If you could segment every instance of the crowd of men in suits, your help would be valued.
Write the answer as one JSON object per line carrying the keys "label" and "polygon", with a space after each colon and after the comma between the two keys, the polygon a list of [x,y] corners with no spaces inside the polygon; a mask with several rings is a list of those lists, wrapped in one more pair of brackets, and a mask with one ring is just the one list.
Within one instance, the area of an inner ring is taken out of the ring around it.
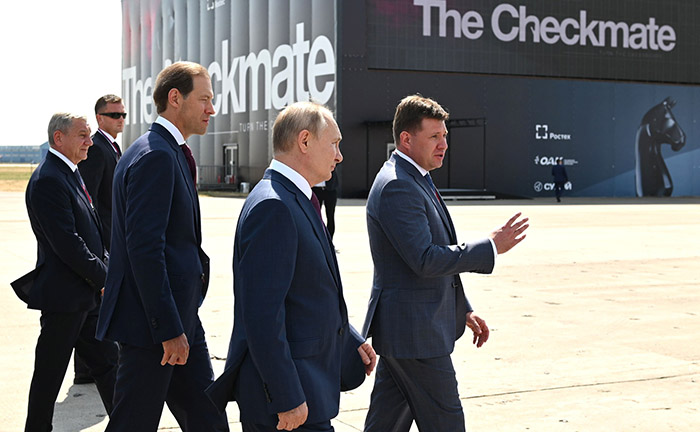
{"label": "crowd of men in suits", "polygon": [[375,271],[368,311],[361,333],[349,323],[332,230],[325,225],[312,187],[331,180],[333,171],[343,158],[340,148],[342,134],[330,109],[313,102],[297,102],[284,109],[273,123],[273,158],[262,179],[248,195],[238,219],[234,241],[234,324],[224,373],[215,380],[198,309],[204,300],[209,282],[209,259],[202,249],[201,217],[196,184],[196,163],[186,141],[191,135],[204,135],[214,111],[211,79],[204,66],[180,61],[165,68],[158,76],[152,94],[158,115],[151,127],[122,153],[116,140],[127,114],[120,98],[110,94],[99,99],[95,107],[99,129],[91,137],[86,118],[67,113],[54,114],[48,126],[50,152],[32,175],[26,190],[26,204],[38,251],[36,269],[12,283],[19,296],[41,315],[25,431],[51,431],[54,405],[74,349],[85,374],[96,383],[109,419],[106,431],[156,431],[166,402],[183,431],[229,431],[225,408],[229,400],[238,402],[243,431],[333,431],[331,420],[338,414],[340,393],[358,387],[377,365],[377,373],[365,425],[365,431],[408,431],[414,421],[421,431],[455,431],[466,430],[451,354],[456,341],[468,327],[478,348],[489,339],[489,328],[468,302],[460,277],[461,272],[491,273],[497,256],[523,241],[528,220],[517,214],[481,241],[460,244],[448,210],[429,174],[442,165],[447,147],[446,111],[435,101],[416,94],[399,102],[393,125],[397,149],[377,175],[367,201],[367,224]]}

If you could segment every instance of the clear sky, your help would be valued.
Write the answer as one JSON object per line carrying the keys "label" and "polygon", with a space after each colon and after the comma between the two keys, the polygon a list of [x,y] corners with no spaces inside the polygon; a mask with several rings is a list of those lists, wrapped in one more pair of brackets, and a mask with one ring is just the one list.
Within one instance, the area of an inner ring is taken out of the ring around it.
{"label": "clear sky", "polygon": [[47,128],[50,117],[55,112],[66,111],[87,116],[94,132],[96,125],[93,105],[100,96],[110,93],[121,95],[121,0],[12,0],[2,3],[0,17],[0,72],[4,88],[2,101],[0,105],[0,123],[2,127],[2,145],[36,145],[47,141]]}

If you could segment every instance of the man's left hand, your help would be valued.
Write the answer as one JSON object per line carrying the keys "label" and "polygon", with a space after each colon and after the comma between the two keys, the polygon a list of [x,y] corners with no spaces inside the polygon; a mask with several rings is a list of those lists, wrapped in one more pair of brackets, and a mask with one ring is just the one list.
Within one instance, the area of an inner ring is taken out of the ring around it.
{"label": "man's left hand", "polygon": [[472,312],[469,312],[466,317],[466,325],[472,330],[473,334],[473,343],[476,344],[477,348],[481,347],[489,338],[490,331],[484,320]]}
{"label": "man's left hand", "polygon": [[358,351],[361,357],[362,361],[365,366],[366,375],[369,376],[374,369],[377,360],[375,351],[372,346],[365,342],[360,346],[358,347]]}

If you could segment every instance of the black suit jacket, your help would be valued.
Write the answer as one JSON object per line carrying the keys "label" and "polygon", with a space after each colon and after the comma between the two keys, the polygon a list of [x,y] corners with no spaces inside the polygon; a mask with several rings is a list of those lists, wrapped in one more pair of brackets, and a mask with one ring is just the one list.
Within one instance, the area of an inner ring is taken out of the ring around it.
{"label": "black suit jacket", "polygon": [[82,189],[75,175],[64,161],[50,152],[30,177],[26,192],[26,204],[31,226],[37,240],[37,261],[33,284],[29,294],[28,307],[45,311],[66,312],[88,311],[97,306],[100,298],[100,291],[105,282],[107,267],[105,263],[107,259],[101,236],[99,218]]}
{"label": "black suit jacket", "polygon": [[81,175],[92,198],[102,223],[102,232],[105,243],[105,247],[109,250],[111,241],[112,199],[112,181],[115,168],[119,158],[116,152],[107,138],[98,131],[92,136],[93,144],[89,149],[87,159],[78,164]]}

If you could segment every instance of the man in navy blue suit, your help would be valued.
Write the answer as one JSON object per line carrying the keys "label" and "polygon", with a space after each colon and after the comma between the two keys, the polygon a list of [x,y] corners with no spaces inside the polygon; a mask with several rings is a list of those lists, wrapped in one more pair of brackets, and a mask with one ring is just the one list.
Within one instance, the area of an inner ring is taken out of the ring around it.
{"label": "man in navy blue suit", "polygon": [[497,255],[506,252],[525,238],[526,218],[518,221],[519,212],[487,238],[471,243],[458,243],[450,215],[428,172],[442,166],[447,146],[446,111],[434,100],[415,95],[404,98],[397,107],[393,125],[396,150],[378,173],[369,194],[367,206],[367,221],[370,246],[374,264],[374,277],[369,306],[362,335],[372,336],[372,344],[381,357],[365,425],[365,432],[408,432],[414,419],[420,431],[456,432],[465,430],[464,417],[457,389],[457,381],[450,356],[458,339],[468,326],[473,333],[473,341],[479,348],[488,340],[489,330],[484,320],[475,314],[465,295],[459,273],[464,272],[491,273]]}
{"label": "man in navy blue suit", "polygon": [[201,65],[189,62],[177,62],[161,71],[156,80],[153,97],[159,115],[152,127],[125,151],[115,171],[113,190],[113,220],[111,259],[97,331],[97,338],[117,341],[121,345],[113,412],[106,431],[156,431],[166,402],[184,432],[229,431],[226,416],[216,410],[203,391],[213,380],[213,371],[198,311],[208,287],[209,261],[201,248],[201,217],[195,181],[196,165],[185,139],[194,134],[204,135],[214,111],[212,104],[213,93],[209,73]]}
{"label": "man in navy blue suit", "polygon": [[[310,102],[298,102],[286,108],[277,118],[273,127],[273,159],[263,178],[248,196],[239,217],[235,238],[233,265],[234,275],[234,326],[224,373],[208,391],[216,405],[222,410],[229,400],[237,400],[244,432],[269,432],[277,430],[333,431],[330,420],[338,414],[341,387],[347,390],[360,384],[365,373],[370,374],[376,361],[374,351],[349,324],[334,247],[321,218],[319,204],[310,186],[330,178],[335,166],[343,160],[339,147],[341,134],[331,112],[323,106]],[[361,379],[353,384],[346,382],[348,369],[354,363]]]}
{"label": "man in navy blue suit", "polygon": [[50,147],[49,152],[30,178],[26,192],[26,205],[33,232],[37,240],[37,268],[28,275],[30,289],[26,289],[28,308],[41,310],[41,330],[36,347],[34,372],[29,393],[29,403],[25,431],[51,431],[55,402],[67,369],[74,346],[85,362],[89,374],[96,384],[107,413],[111,413],[116,367],[116,345],[94,339],[97,317],[88,313],[99,305],[106,275],[108,256],[101,236],[99,218],[76,165],[85,158],[92,143],[86,118],[59,112],[51,118],[48,129]]}

